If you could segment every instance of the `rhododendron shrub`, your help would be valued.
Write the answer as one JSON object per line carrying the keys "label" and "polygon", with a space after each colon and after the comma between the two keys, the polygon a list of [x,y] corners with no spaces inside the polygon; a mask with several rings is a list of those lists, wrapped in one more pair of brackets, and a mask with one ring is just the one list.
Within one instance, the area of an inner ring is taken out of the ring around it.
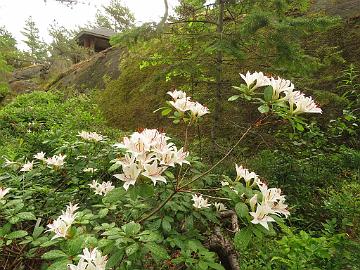
{"label": "rhododendron shrub", "polygon": [[263,72],[258,72],[250,73],[249,71],[245,74],[239,74],[245,83],[238,86],[233,86],[234,89],[238,90],[240,94],[231,96],[228,101],[234,101],[240,98],[249,101],[254,102],[259,104],[258,111],[264,114],[269,113],[273,113],[289,121],[292,125],[292,126],[298,130],[303,131],[306,123],[300,115],[307,113],[322,113],[322,110],[312,97],[307,96],[300,91],[295,90],[294,84],[289,80],[284,79],[280,77],[275,78],[264,75]]}
{"label": "rhododendron shrub", "polygon": [[[249,127],[236,144],[216,163],[207,169],[188,150],[188,137],[182,145],[177,145],[168,134],[156,129],[142,129],[118,140],[93,132],[83,131],[74,136],[73,141],[63,142],[63,146],[48,153],[41,151],[17,160],[4,159],[3,167],[8,173],[1,177],[0,196],[1,227],[0,234],[1,244],[8,248],[12,243],[24,245],[30,254],[28,260],[40,260],[42,269],[68,269],[73,270],[100,269],[224,269],[226,257],[236,258],[238,253],[247,247],[253,238],[266,240],[267,236],[276,234],[275,223],[285,228],[284,221],[291,213],[281,188],[273,187],[258,175],[241,165],[236,164],[233,171],[228,174],[237,176],[232,178],[227,175],[213,175],[213,169],[226,159],[251,129],[256,128],[256,123]],[[241,75],[246,83],[243,95],[252,97],[258,89],[271,86],[271,99],[275,102],[287,102],[289,115],[321,111],[311,100],[300,93],[295,93],[293,84],[287,80],[270,78],[261,73]],[[168,103],[169,107],[163,108],[162,115],[170,115],[176,123],[186,123],[186,129],[199,124],[201,119],[210,113],[209,109],[180,90],[168,92],[172,99]],[[215,253],[211,247],[212,241],[218,241],[223,254]],[[239,262],[232,260],[233,267]],[[25,220],[28,227],[22,227]],[[229,251],[225,246],[233,247]]]}

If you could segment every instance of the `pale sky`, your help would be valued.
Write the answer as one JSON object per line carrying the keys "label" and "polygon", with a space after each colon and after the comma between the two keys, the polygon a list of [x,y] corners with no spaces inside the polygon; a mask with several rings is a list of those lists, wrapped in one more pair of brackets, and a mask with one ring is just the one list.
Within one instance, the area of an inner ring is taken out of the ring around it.
{"label": "pale sky", "polygon": [[[89,4],[80,4],[72,8],[70,8],[53,0],[47,0],[46,3],[42,0],[0,0],[0,25],[5,26],[7,30],[11,32],[18,41],[18,47],[26,50],[26,46],[20,41],[24,38],[20,32],[24,27],[26,19],[31,15],[40,31],[41,37],[47,42],[52,42],[47,32],[49,26],[55,19],[60,24],[69,29],[73,29],[77,26],[83,26],[88,22],[94,20],[96,11],[100,6],[109,4],[110,0],[81,0]],[[163,0],[123,0],[123,3],[129,7],[135,15],[137,22],[155,21],[159,21],[164,12],[164,7]],[[170,9],[174,8],[179,0],[169,0]]]}

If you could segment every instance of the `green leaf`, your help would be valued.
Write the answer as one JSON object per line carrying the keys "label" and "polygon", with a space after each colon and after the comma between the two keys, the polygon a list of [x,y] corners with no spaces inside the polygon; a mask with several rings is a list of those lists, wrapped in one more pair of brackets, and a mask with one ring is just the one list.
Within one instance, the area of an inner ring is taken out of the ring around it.
{"label": "green leaf", "polygon": [[132,236],[138,234],[140,232],[141,226],[140,224],[133,222],[131,222],[126,224],[121,227],[123,231],[124,231],[127,236]]}
{"label": "green leaf", "polygon": [[144,245],[151,253],[154,258],[154,259],[163,260],[168,259],[170,258],[165,248],[164,248],[157,244],[153,242],[147,242],[149,243],[145,243]]}
{"label": "green leaf", "polygon": [[212,267],[209,269],[221,270],[225,270],[225,268],[221,265],[217,263],[212,262],[208,262],[209,267]]}
{"label": "green leaf", "polygon": [[112,172],[119,168],[121,165],[117,163],[114,163],[108,170],[108,172]]}
{"label": "green leaf", "polygon": [[243,84],[242,83],[239,87],[237,86],[233,86],[231,87],[241,92],[245,92],[249,90],[248,89],[247,85]]}
{"label": "green leaf", "polygon": [[124,255],[124,251],[122,250],[118,250],[112,254],[109,259],[106,265],[106,269],[109,269],[119,264],[122,259]]}
{"label": "green leaf", "polygon": [[126,190],[122,187],[120,188],[116,188],[112,190],[103,198],[103,202],[106,203],[113,203],[118,201],[122,201],[123,200],[126,193]]}
{"label": "green leaf", "polygon": [[165,171],[164,173],[167,177],[171,179],[175,179],[175,178],[174,174],[170,171]]}
{"label": "green leaf", "polygon": [[298,122],[296,122],[295,126],[297,130],[302,131],[304,131],[304,126]]}
{"label": "green leaf", "polygon": [[12,225],[11,223],[7,223],[1,226],[3,227],[0,227],[0,236],[4,236],[10,232],[11,230]]}
{"label": "green leaf", "polygon": [[139,244],[137,243],[133,243],[133,244],[127,247],[126,247],[125,251],[128,257],[129,256],[133,254],[137,251],[138,251],[139,247]]}
{"label": "green leaf", "polygon": [[65,260],[62,260],[55,262],[50,266],[46,269],[49,270],[63,270],[68,269],[67,265],[71,263],[71,261],[67,259],[63,259]]}
{"label": "green leaf", "polygon": [[238,95],[235,95],[231,96],[229,99],[228,97],[228,101],[233,101],[237,100],[240,96]]}
{"label": "green leaf", "polygon": [[169,232],[171,231],[171,226],[170,222],[166,219],[163,219],[162,222],[162,229],[163,227],[164,231]]}
{"label": "green leaf", "polygon": [[15,224],[19,222],[20,220],[20,218],[16,216],[13,216],[8,220],[11,224]]}
{"label": "green leaf", "polygon": [[41,258],[47,260],[51,260],[59,258],[67,257],[67,256],[63,251],[59,250],[52,250],[48,252],[47,252],[41,256]]}
{"label": "green leaf", "polygon": [[136,187],[137,191],[137,194],[142,197],[152,197],[154,194],[154,186],[151,184],[146,183],[142,183]]}
{"label": "green leaf", "polygon": [[161,112],[162,117],[163,116],[165,116],[169,114],[172,110],[171,108],[168,108],[164,110]]}
{"label": "green leaf", "polygon": [[104,218],[106,215],[107,217],[107,215],[109,211],[109,209],[105,208],[101,209],[98,213],[98,217],[100,218]]}
{"label": "green leaf", "polygon": [[71,255],[74,256],[81,253],[82,251],[84,241],[84,237],[81,236],[80,238],[78,235],[78,237],[71,239],[67,240],[66,243],[66,252]]}
{"label": "green leaf", "polygon": [[38,238],[45,229],[43,228],[45,227],[39,226],[38,222],[34,228],[33,233],[32,235],[34,239]]}
{"label": "green leaf", "polygon": [[241,250],[246,249],[246,248],[249,244],[252,237],[252,233],[250,229],[248,227],[238,231],[235,235],[234,240],[235,246],[236,248]]}
{"label": "green leaf", "polygon": [[8,234],[6,238],[9,239],[15,239],[24,237],[29,234],[26,231],[22,230],[17,230],[19,231],[15,231],[9,234]]}
{"label": "green leaf", "polygon": [[247,218],[249,215],[249,211],[248,207],[245,203],[241,202],[240,202],[236,204],[235,208],[236,214],[237,212],[238,217],[245,218]]}
{"label": "green leaf", "polygon": [[16,216],[20,218],[22,220],[36,220],[36,219],[35,215],[31,212],[20,212],[22,213],[18,213]]}
{"label": "green leaf", "polygon": [[273,92],[273,87],[271,86],[267,86],[264,90],[264,99],[267,103],[268,102],[272,100]]}
{"label": "green leaf", "polygon": [[146,230],[147,231],[143,231],[140,235],[139,240],[143,242],[152,242],[162,240],[162,239],[161,235],[157,232],[156,231]]}
{"label": "green leaf", "polygon": [[261,113],[265,113],[269,112],[270,109],[268,105],[266,104],[264,104],[258,107],[258,111]]}

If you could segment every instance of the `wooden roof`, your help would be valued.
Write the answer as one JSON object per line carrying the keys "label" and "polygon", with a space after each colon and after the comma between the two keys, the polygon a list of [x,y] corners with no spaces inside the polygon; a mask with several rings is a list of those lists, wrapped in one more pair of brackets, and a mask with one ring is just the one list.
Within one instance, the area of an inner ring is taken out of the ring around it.
{"label": "wooden roof", "polygon": [[105,39],[111,39],[109,38],[117,33],[112,30],[113,29],[101,28],[95,28],[91,29],[85,29],[78,33],[77,38],[78,39],[85,35],[88,35],[97,37]]}

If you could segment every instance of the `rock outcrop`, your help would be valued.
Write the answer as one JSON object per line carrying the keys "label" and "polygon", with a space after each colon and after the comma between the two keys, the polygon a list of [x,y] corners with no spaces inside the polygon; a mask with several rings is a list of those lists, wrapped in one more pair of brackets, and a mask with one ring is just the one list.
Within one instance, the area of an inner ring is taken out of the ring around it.
{"label": "rock outcrop", "polygon": [[39,64],[35,64],[24,68],[18,69],[8,76],[8,82],[11,90],[10,95],[5,98],[10,98],[19,94],[30,92],[36,90],[41,90],[41,82],[46,78],[49,69],[49,65]]}
{"label": "rock outcrop", "polygon": [[48,84],[47,88],[48,90],[55,89],[59,89],[72,88],[80,92],[86,92],[90,89],[104,89],[108,80],[113,80],[118,78],[120,74],[119,66],[120,58],[122,54],[122,49],[120,48],[113,47],[106,50],[99,52],[89,59],[74,65],[68,70],[66,72],[62,73],[54,80]]}
{"label": "rock outcrop", "polygon": [[337,15],[347,19],[352,18],[360,17],[360,0],[314,0],[313,6],[315,11],[316,10],[322,10],[329,15]]}

